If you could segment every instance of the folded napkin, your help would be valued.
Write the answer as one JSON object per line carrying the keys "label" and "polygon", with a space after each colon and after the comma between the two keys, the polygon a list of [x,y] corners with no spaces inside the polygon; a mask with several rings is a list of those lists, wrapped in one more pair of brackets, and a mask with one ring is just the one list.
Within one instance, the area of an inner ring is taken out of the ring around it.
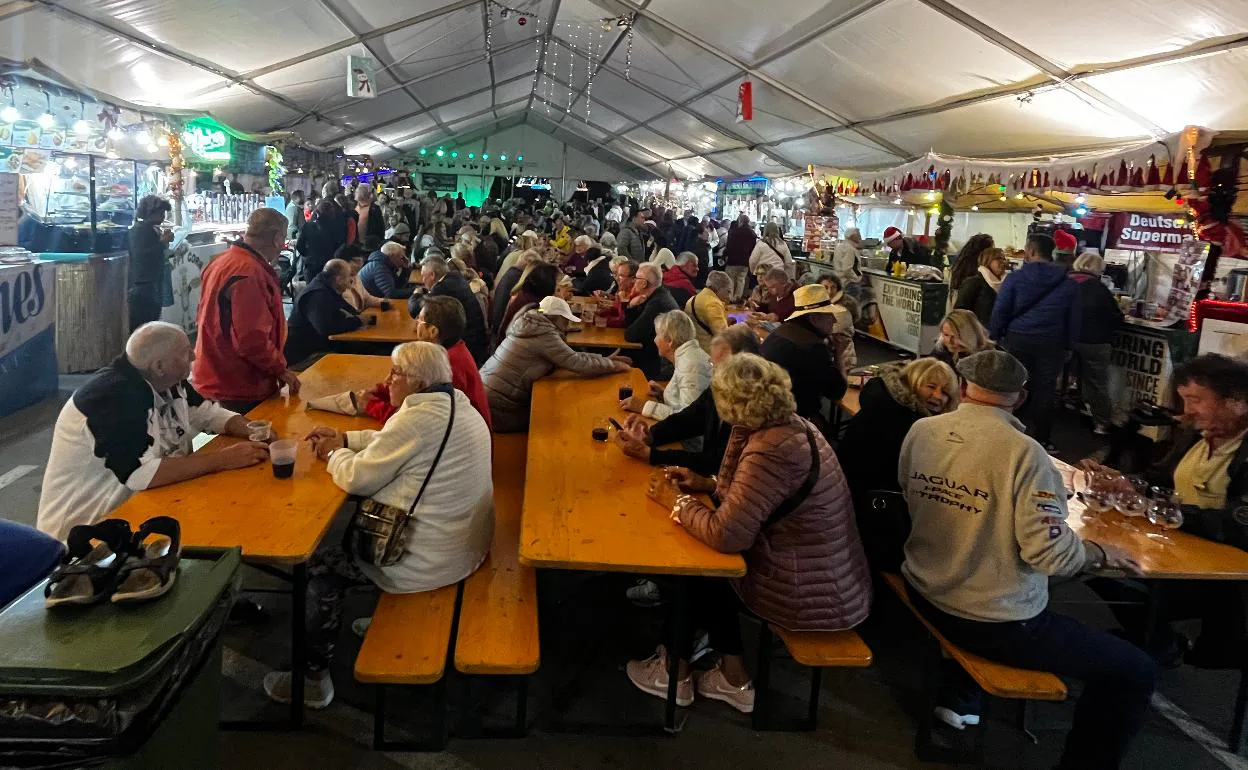
{"label": "folded napkin", "polygon": [[306,408],[353,416],[364,414],[359,404],[360,400],[355,392],[348,391],[341,393],[309,400]]}

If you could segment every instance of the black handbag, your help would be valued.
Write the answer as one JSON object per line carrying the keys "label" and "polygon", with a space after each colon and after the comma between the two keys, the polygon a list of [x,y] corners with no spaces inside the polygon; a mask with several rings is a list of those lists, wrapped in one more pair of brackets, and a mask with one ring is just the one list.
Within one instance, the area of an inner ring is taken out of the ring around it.
{"label": "black handbag", "polygon": [[422,496],[443,454],[452,429],[456,408],[456,401],[453,390],[450,394],[450,414],[447,427],[437,452],[416,496],[408,510],[382,504],[372,499],[365,499],[360,502],[344,536],[343,547],[346,553],[365,564],[377,567],[392,566],[400,560],[405,550],[407,541],[407,527]]}

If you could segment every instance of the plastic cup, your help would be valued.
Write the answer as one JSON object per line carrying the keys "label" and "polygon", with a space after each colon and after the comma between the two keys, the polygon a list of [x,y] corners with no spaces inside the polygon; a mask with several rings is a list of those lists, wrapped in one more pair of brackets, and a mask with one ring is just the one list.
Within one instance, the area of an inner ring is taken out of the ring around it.
{"label": "plastic cup", "polygon": [[269,447],[270,455],[274,477],[279,479],[290,478],[293,474],[294,466],[297,453],[298,441],[288,439],[273,442]]}
{"label": "plastic cup", "polygon": [[619,387],[618,392],[618,397],[621,401],[632,397],[634,391],[632,387],[627,385]]}
{"label": "plastic cup", "polygon": [[248,423],[247,428],[249,432],[249,440],[256,442],[267,442],[271,436],[271,422],[264,420],[256,420]]}
{"label": "plastic cup", "polygon": [[603,329],[607,328],[607,317],[601,314],[597,314],[594,319],[594,324],[596,328]]}

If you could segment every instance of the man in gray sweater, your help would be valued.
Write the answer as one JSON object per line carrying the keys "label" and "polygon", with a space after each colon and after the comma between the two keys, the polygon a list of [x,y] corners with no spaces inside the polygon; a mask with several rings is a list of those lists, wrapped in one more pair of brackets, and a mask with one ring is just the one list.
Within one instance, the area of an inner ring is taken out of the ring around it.
{"label": "man in gray sweater", "polygon": [[[961,406],[954,412],[917,421],[903,443],[898,476],[913,522],[902,567],[915,607],[953,643],[973,653],[1008,665],[1071,677],[1085,682],[1060,768],[1117,768],[1131,739],[1142,723],[1154,685],[1155,667],[1151,658],[1133,644],[1048,610],[1048,577],[1070,577],[1086,571],[1116,569],[1139,575],[1139,566],[1121,549],[1083,540],[1066,525],[1066,495],[1062,479],[1041,444],[1023,433],[1023,425],[1010,413],[1022,400],[1028,371],[1009,353],[992,350],[966,357],[956,367],[964,380]],[[978,723],[978,690],[960,668],[948,672],[937,718],[956,728]]]}

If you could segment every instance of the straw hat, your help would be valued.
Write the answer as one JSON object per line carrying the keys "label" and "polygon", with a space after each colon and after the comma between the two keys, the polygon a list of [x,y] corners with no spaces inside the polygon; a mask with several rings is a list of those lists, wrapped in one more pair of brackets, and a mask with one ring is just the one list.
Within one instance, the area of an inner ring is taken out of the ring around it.
{"label": "straw hat", "polygon": [[810,314],[835,314],[837,311],[825,287],[819,284],[813,284],[798,287],[793,293],[795,311],[785,320],[792,320]]}

